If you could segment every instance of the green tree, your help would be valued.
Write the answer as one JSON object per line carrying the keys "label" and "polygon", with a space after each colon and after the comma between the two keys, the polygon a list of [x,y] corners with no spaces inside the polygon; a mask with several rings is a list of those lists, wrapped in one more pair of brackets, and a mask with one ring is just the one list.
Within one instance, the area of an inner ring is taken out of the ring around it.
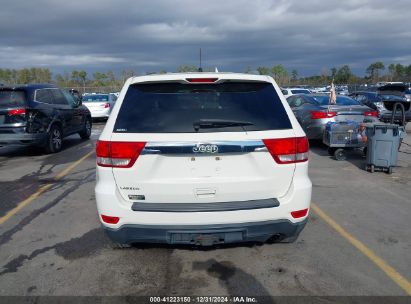
{"label": "green tree", "polygon": [[405,81],[410,82],[411,82],[411,64],[406,67],[404,67]]}
{"label": "green tree", "polygon": [[380,70],[384,70],[385,68],[384,64],[380,61],[378,61],[371,64],[367,67],[366,72],[369,76],[372,81],[374,82],[378,82],[379,80]]}
{"label": "green tree", "polygon": [[343,66],[339,68],[335,76],[335,81],[338,83],[345,84],[349,82],[349,81],[353,76],[353,75],[349,66],[347,65],[343,65]]}
{"label": "green tree", "polygon": [[119,81],[121,81],[120,85],[122,86],[128,78],[133,77],[135,74],[136,73],[132,70],[122,70],[120,74],[121,76],[121,80]]}
{"label": "green tree", "polygon": [[107,80],[108,76],[104,73],[99,72],[95,72],[94,74],[93,72],[94,82],[94,86],[99,87],[103,87],[107,85]]}
{"label": "green tree", "polygon": [[32,82],[31,73],[29,69],[28,68],[24,68],[17,71],[17,82],[21,84],[27,84],[31,82]]}
{"label": "green tree", "polygon": [[271,70],[269,68],[265,67],[258,67],[257,70],[260,75],[271,75]]}
{"label": "green tree", "polygon": [[337,72],[337,68],[335,67],[333,67],[329,70],[331,70],[331,77],[333,80],[336,76]]}
{"label": "green tree", "polygon": [[177,68],[177,72],[181,73],[188,72],[198,72],[198,68],[196,66],[192,65],[181,65]]}
{"label": "green tree", "polygon": [[272,75],[279,85],[283,85],[287,83],[288,83],[288,74],[287,70],[282,66],[284,65],[278,64],[280,65],[276,65],[271,68],[271,73]]}
{"label": "green tree", "polygon": [[78,76],[81,81],[83,88],[83,92],[85,92],[85,88],[87,79],[87,72],[83,70],[81,70],[78,72]]}
{"label": "green tree", "polygon": [[298,79],[298,71],[295,69],[294,68],[291,72],[291,81],[294,83],[296,83]]}

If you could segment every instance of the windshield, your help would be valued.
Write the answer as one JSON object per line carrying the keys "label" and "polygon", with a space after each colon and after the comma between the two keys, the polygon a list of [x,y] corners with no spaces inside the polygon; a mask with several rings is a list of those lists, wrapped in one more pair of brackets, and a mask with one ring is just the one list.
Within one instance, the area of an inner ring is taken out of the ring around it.
{"label": "windshield", "polygon": [[85,102],[105,102],[109,101],[109,96],[107,95],[84,95],[82,99],[84,103]]}
{"label": "windshield", "polygon": [[23,106],[25,105],[25,95],[24,91],[8,90],[0,90],[0,107],[3,108],[7,108]]}
{"label": "windshield", "polygon": [[[291,129],[291,125],[286,112],[273,86],[267,83],[227,82],[218,84],[188,84],[172,83],[138,84],[130,86],[124,99],[115,124],[114,131],[119,132],[142,133],[181,133],[204,132],[238,132],[264,130]],[[194,128],[200,125],[199,122],[204,124],[201,128]]]}
{"label": "windshield", "polygon": [[[349,97],[343,96],[337,96],[336,103],[338,105],[343,105],[341,106],[348,105],[360,105],[362,104],[358,101]],[[326,105],[330,104],[329,96],[327,95],[320,95],[316,96],[313,96],[316,101],[321,105]]]}

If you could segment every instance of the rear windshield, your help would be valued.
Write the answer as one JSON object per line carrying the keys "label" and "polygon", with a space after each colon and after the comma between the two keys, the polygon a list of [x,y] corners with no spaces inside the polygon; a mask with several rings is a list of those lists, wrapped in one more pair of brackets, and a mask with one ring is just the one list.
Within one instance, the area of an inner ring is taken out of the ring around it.
{"label": "rear windshield", "polygon": [[[362,104],[358,101],[349,97],[343,96],[337,96],[336,100],[336,104],[344,106],[345,105],[360,105]],[[319,104],[323,105],[327,105],[330,103],[330,99],[328,95],[323,95],[321,96],[314,96],[314,98]]]}
{"label": "rear windshield", "polygon": [[237,132],[267,130],[290,129],[291,124],[284,108],[273,86],[269,83],[228,82],[217,84],[187,84],[173,83],[137,84],[130,86],[124,99],[115,124],[114,132],[143,133],[190,133],[195,132],[194,123],[202,120],[213,120],[247,122],[245,125],[204,128],[197,129],[197,132]]}
{"label": "rear windshield", "polygon": [[109,101],[109,96],[107,95],[84,95],[82,98],[83,102],[98,102]]}
{"label": "rear windshield", "polygon": [[25,95],[24,91],[8,90],[0,90],[0,107],[3,108],[9,108],[14,107],[25,106]]}
{"label": "rear windshield", "polygon": [[291,90],[292,94],[310,94],[310,91],[305,89],[295,89]]}

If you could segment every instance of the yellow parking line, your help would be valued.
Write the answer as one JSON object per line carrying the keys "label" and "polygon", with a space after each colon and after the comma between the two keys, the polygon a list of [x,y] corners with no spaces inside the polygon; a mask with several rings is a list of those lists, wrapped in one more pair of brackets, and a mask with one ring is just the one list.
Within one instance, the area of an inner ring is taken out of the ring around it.
{"label": "yellow parking line", "polygon": [[68,174],[76,167],[87,158],[95,152],[91,151],[85,155],[81,158],[69,166],[61,172],[53,179],[54,181],[46,184],[39,188],[36,192],[31,195],[26,199],[19,203],[16,207],[12,209],[5,215],[1,217],[0,218],[0,225],[5,223],[7,221],[19,211],[23,208],[29,204],[43,193],[49,189],[53,184],[55,182],[59,180]]}
{"label": "yellow parking line", "polygon": [[369,259],[389,277],[400,287],[409,295],[411,295],[411,282],[409,281],[399,273],[392,267],[369,248],[363,243],[357,239],[337,223],[320,208],[314,203],[311,203],[311,207],[319,216],[323,220],[335,230],[344,238],[348,241],[363,254]]}

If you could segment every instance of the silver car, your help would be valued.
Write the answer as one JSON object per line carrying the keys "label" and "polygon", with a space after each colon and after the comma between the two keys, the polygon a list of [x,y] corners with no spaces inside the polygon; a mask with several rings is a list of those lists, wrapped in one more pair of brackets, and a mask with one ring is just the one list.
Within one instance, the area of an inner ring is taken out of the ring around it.
{"label": "silver car", "polygon": [[350,121],[363,122],[364,120],[371,121],[378,121],[378,112],[362,104],[358,101],[349,97],[341,95],[338,95],[334,105],[329,104],[329,94],[302,94],[290,96],[287,100],[297,119],[307,135],[308,139],[322,139],[326,123],[330,121]]}
{"label": "silver car", "polygon": [[92,118],[95,119],[101,118],[102,119],[106,119],[108,118],[115,103],[118,98],[113,94],[84,94],[82,97],[83,104],[90,110]]}

